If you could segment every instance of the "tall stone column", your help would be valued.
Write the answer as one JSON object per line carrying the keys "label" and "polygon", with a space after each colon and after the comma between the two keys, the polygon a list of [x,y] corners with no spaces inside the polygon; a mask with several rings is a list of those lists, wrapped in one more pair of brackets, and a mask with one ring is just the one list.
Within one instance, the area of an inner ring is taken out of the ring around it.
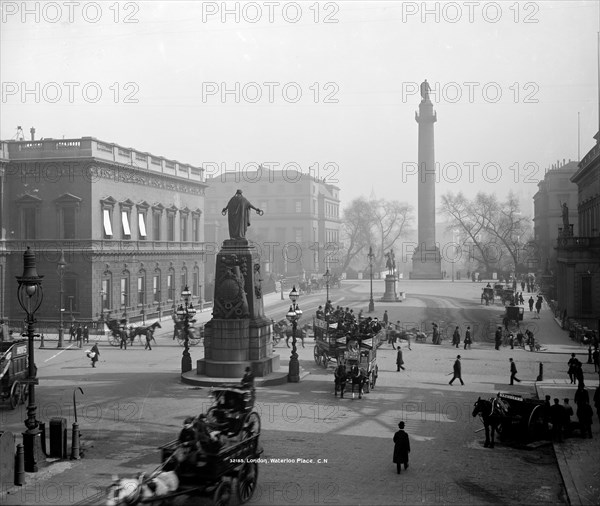
{"label": "tall stone column", "polygon": [[429,86],[426,80],[421,86],[422,99],[419,105],[419,112],[414,114],[418,125],[418,239],[418,244],[413,254],[413,269],[410,275],[411,279],[441,279],[441,255],[435,240],[435,191],[436,173],[434,149],[434,124],[437,120],[437,115],[433,109],[433,105],[429,97]]}

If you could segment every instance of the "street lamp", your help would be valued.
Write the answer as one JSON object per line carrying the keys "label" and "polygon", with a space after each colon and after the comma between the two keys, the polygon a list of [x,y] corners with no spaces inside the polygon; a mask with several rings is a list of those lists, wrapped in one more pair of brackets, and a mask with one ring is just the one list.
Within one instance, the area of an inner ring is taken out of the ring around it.
{"label": "street lamp", "polygon": [[38,382],[37,377],[37,370],[34,359],[34,334],[35,314],[41,305],[43,298],[43,292],[41,284],[43,276],[37,275],[35,255],[28,246],[24,256],[24,268],[22,276],[16,276],[18,284],[17,295],[19,304],[26,313],[28,348],[28,397],[27,418],[24,423],[28,430],[23,433],[24,457],[25,472],[38,472],[37,460],[41,453],[41,439],[38,427],[39,423],[36,419],[35,386]]}
{"label": "street lamp", "polygon": [[65,260],[63,250],[61,250],[61,255],[57,265],[57,271],[59,279],[59,327],[58,344],[58,348],[61,349],[64,347],[64,331],[63,327],[64,295],[64,285],[63,287],[64,274],[67,263]]}
{"label": "street lamp", "polygon": [[183,323],[184,337],[184,350],[182,355],[181,368],[182,374],[191,371],[192,365],[191,357],[189,351],[189,336],[190,322],[192,322],[193,318],[197,311],[189,301],[191,294],[186,284],[184,289],[181,293],[181,296],[184,300],[184,305],[180,305],[176,312],[177,315]]}
{"label": "street lamp", "polygon": [[374,312],[373,288],[373,260],[375,255],[374,254],[372,250],[372,246],[370,246],[368,255],[370,270],[370,298],[368,310],[369,313]]}
{"label": "street lamp", "polygon": [[328,267],[324,275],[322,276],[325,278],[326,282],[326,301],[329,301],[329,283],[331,276]]}
{"label": "street lamp", "polygon": [[300,380],[298,355],[296,345],[296,337],[297,323],[303,313],[296,302],[299,298],[299,294],[294,286],[289,295],[289,297],[292,303],[286,317],[292,324],[292,352],[290,358],[289,365],[288,382],[299,382]]}

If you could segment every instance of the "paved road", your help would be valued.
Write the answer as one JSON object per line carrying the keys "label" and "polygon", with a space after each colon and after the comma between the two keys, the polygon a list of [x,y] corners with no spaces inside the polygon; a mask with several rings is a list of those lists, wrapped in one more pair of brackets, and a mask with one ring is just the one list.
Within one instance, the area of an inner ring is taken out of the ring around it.
{"label": "paved road", "polygon": [[[464,386],[447,384],[457,350],[446,341],[440,346],[413,343],[411,351],[405,350],[406,372],[396,372],[394,351],[386,345],[378,351],[379,377],[375,390],[360,399],[334,399],[331,373],[314,364],[312,345],[299,349],[301,367],[311,373],[299,384],[257,389],[257,407],[262,417],[262,441],[267,459],[290,459],[294,462],[261,464],[258,488],[251,504],[287,505],[298,504],[508,504],[566,504],[567,496],[551,445],[532,451],[498,445],[494,450],[484,449],[480,421],[470,415],[477,396],[491,396],[500,391],[532,395],[542,359],[546,378],[564,378],[565,355],[557,352],[570,345],[562,334],[526,313],[526,325],[536,325],[541,342],[558,353],[535,353],[505,348],[495,352],[486,332],[500,320],[501,308],[479,305],[480,285],[463,282],[406,282],[407,301],[397,304],[375,303],[378,317],[387,309],[391,320],[429,325],[433,321],[476,327],[475,342],[471,350],[462,350]],[[2,496],[2,504],[72,504],[105,488],[113,474],[131,474],[157,466],[159,455],[155,447],[175,437],[185,417],[206,410],[209,402],[208,390],[179,383],[181,348],[171,338],[170,324],[166,321],[151,352],[137,345],[124,351],[102,344],[100,364],[93,370],[82,351],[35,350],[39,371],[38,418],[48,421],[53,416],[64,416],[73,422],[73,389],[81,385],[85,395],[78,395],[78,411],[85,457],[80,461],[62,461],[27,477],[27,485]],[[399,420],[406,420],[412,447],[409,471],[398,476],[391,462],[393,434]],[[369,282],[361,282],[331,292],[332,303],[367,311]],[[1,412],[3,427],[18,434],[26,414],[24,409],[10,411],[4,407]],[[289,302],[272,295],[266,301],[267,313],[276,320],[285,315]],[[324,299],[324,293],[300,298],[306,319]],[[513,387],[508,385],[509,357],[515,358],[523,382]],[[282,356],[282,368],[286,370],[289,351],[282,342],[274,351]],[[202,358],[202,347],[191,349],[193,360]],[[201,321],[210,318],[209,311],[197,315]]]}

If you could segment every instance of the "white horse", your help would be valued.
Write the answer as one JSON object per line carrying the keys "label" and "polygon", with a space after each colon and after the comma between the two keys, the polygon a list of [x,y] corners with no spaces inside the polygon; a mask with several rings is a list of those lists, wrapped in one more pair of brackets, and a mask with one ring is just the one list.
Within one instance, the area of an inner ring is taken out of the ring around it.
{"label": "white horse", "polygon": [[138,478],[123,478],[119,479],[118,476],[113,476],[113,484],[108,488],[106,506],[118,506],[124,504],[132,505],[138,503],[138,501],[159,498],[175,491],[179,486],[179,479],[174,471],[162,472],[148,479],[141,473]]}

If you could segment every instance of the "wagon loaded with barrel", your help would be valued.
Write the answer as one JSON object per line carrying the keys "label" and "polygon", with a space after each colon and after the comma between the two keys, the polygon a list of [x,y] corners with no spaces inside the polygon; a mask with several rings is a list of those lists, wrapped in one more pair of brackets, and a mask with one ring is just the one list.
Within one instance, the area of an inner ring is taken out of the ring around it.
{"label": "wagon loaded with barrel", "polygon": [[242,388],[238,385],[222,385],[213,389],[214,405],[204,414],[186,419],[182,430],[177,438],[161,446],[161,464],[152,472],[133,479],[116,479],[108,489],[107,506],[143,504],[166,505],[186,496],[194,497],[194,504],[198,503],[200,497],[209,497],[215,505],[222,506],[229,504],[235,487],[238,505],[250,500],[256,490],[259,458],[263,450],[259,444],[261,421],[254,407],[254,388]]}

